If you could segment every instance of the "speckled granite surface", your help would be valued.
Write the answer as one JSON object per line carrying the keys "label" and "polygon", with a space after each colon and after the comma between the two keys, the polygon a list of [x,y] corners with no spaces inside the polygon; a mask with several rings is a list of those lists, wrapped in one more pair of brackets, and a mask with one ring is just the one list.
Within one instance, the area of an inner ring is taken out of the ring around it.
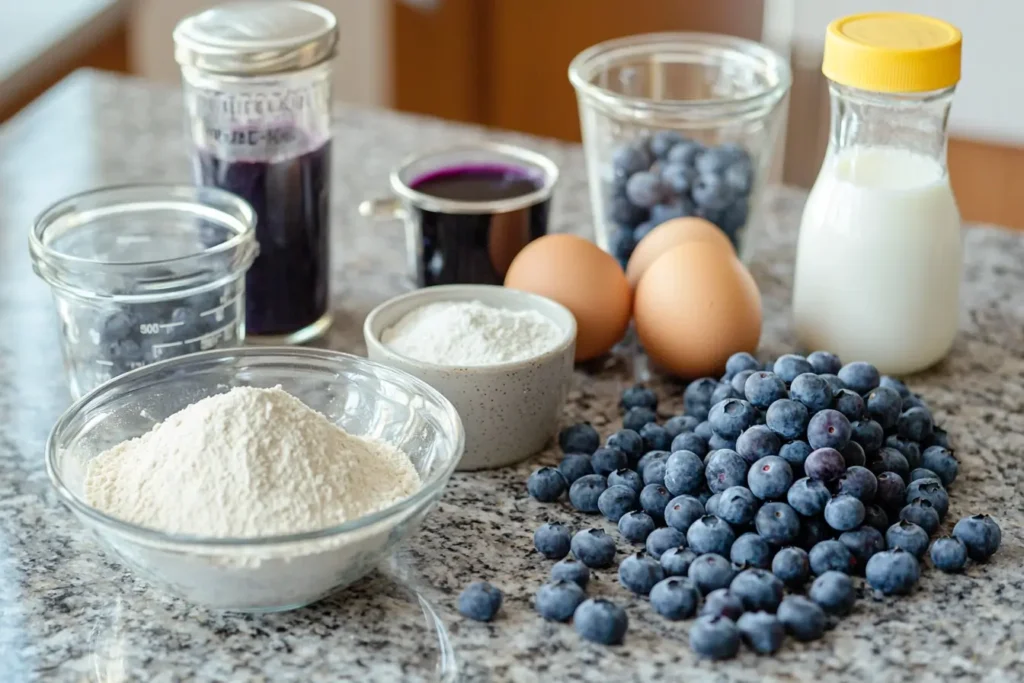
{"label": "speckled granite surface", "polygon": [[[915,596],[900,600],[860,600],[854,614],[819,642],[804,646],[789,642],[775,659],[744,654],[733,662],[713,665],[695,661],[685,642],[688,625],[657,619],[644,601],[625,595],[611,571],[598,572],[590,592],[624,602],[631,621],[627,647],[607,649],[580,642],[570,627],[545,623],[533,614],[529,600],[550,565],[532,551],[532,530],[544,520],[558,519],[578,525],[603,524],[559,506],[543,506],[527,498],[522,481],[538,462],[555,463],[552,451],[509,471],[456,475],[439,508],[386,570],[311,608],[261,618],[213,614],[162,595],[102,554],[50,492],[41,457],[49,427],[69,402],[62,376],[52,304],[45,286],[31,275],[25,240],[31,217],[53,199],[92,186],[132,181],[188,180],[180,105],[175,93],[87,73],[74,76],[0,131],[0,473],[0,681],[16,683],[27,681],[507,681],[830,681],[866,683],[889,681],[1024,681],[1024,256],[1024,236],[992,228],[970,230],[966,238],[966,279],[960,337],[954,351],[942,365],[910,382],[936,409],[959,447],[963,472],[953,492],[950,518],[989,510],[1001,520],[1005,545],[992,563],[953,577],[927,571]],[[399,225],[368,223],[356,217],[357,201],[383,189],[388,168],[412,150],[487,134],[481,131],[378,112],[344,110],[339,116],[334,199],[337,321],[327,346],[361,352],[361,321],[372,306],[405,286]],[[766,298],[765,355],[790,348],[786,306],[795,223],[802,196],[783,192],[776,198],[753,270]],[[610,361],[596,373],[579,372],[565,420],[589,419],[606,431],[614,428],[616,395],[634,370],[621,361]],[[561,230],[587,230],[588,214],[580,151],[570,146],[531,140],[563,166],[564,179],[557,196],[555,225]],[[466,582],[487,577],[505,589],[506,603],[500,620],[490,625],[464,622],[453,609],[454,597]],[[678,408],[678,386],[662,387],[667,409]]]}

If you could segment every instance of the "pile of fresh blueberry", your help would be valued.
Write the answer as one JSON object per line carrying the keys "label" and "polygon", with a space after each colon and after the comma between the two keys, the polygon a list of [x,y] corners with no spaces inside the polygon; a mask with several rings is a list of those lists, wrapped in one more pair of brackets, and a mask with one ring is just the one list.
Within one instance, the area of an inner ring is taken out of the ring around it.
{"label": "pile of fresh blueberry", "polygon": [[674,218],[692,216],[704,218],[719,226],[736,245],[748,216],[750,197],[754,182],[754,165],[749,152],[732,142],[709,148],[674,131],[664,130],[617,148],[612,154],[612,177],[606,211],[610,222],[617,226],[609,241],[614,255],[625,265],[637,243],[657,225]]}
{"label": "pile of fresh blueberry", "polygon": [[[671,620],[699,617],[690,629],[690,646],[701,656],[717,659],[735,656],[742,641],[759,654],[778,650],[786,634],[803,642],[820,638],[831,621],[851,612],[857,596],[855,576],[862,576],[877,595],[909,594],[919,579],[924,555],[941,571],[960,572],[969,560],[985,562],[1000,546],[1000,526],[988,515],[965,516],[948,535],[932,541],[949,509],[947,489],[957,477],[959,467],[943,430],[935,425],[929,407],[899,380],[882,375],[866,362],[842,363],[831,353],[815,352],[806,357],[787,354],[764,366],[746,352],[730,357],[724,378],[696,379],[683,392],[684,413],[658,423],[656,393],[640,385],[622,393],[623,429],[609,436],[602,447],[596,429],[585,423],[564,428],[558,438],[565,457],[557,468],[542,467],[529,475],[528,494],[545,504],[558,501],[567,491],[570,504],[583,513],[599,513],[616,524],[620,537],[644,548],[619,562],[618,579],[626,589],[649,598],[653,610]],[[616,554],[615,539],[599,528],[572,531],[561,523],[546,523],[534,532],[536,551],[557,562],[534,600],[537,611],[548,620],[572,621],[582,637],[605,644],[622,643],[627,627],[626,611],[608,600],[587,600],[584,592],[591,569],[613,566]]]}

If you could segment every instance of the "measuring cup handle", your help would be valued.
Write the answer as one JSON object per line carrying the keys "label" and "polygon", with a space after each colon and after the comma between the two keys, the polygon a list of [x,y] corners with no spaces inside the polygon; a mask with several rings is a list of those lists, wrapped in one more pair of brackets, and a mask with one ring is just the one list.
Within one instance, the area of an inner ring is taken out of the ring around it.
{"label": "measuring cup handle", "polygon": [[405,211],[400,202],[396,198],[390,197],[388,198],[379,198],[366,200],[360,203],[358,209],[361,216],[377,220],[390,220],[403,218],[405,215]]}

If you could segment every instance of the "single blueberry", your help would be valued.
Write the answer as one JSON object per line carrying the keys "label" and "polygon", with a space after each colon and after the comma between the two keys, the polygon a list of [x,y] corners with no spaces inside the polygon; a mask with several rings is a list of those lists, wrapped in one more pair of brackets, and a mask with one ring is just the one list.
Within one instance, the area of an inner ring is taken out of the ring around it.
{"label": "single blueberry", "polygon": [[780,604],[775,615],[785,628],[787,633],[800,641],[806,642],[818,639],[823,636],[827,621],[826,614],[819,605],[804,596],[793,595],[785,598]]}
{"label": "single blueberry", "polygon": [[586,598],[584,591],[577,583],[566,580],[558,580],[541,586],[535,596],[534,602],[535,608],[540,615],[546,619],[561,622],[566,622],[572,617],[576,609]]}
{"label": "single blueberry", "polygon": [[697,172],[692,168],[680,163],[668,163],[663,166],[661,170],[661,179],[663,186],[667,189],[669,193],[678,197],[685,197],[690,191],[694,181],[698,176]]}
{"label": "single blueberry", "polygon": [[904,439],[895,434],[887,436],[885,442],[885,446],[899,450],[903,455],[906,460],[909,467],[913,470],[922,466],[922,456],[920,448],[917,442]]}
{"label": "single blueberry", "polygon": [[782,444],[778,436],[766,425],[754,425],[743,432],[736,442],[736,451],[749,466],[764,457],[776,455],[780,452]]}
{"label": "single blueberry", "polygon": [[847,468],[846,472],[839,478],[837,492],[841,494],[847,494],[856,498],[866,504],[872,502],[877,490],[877,479],[874,473],[861,466],[853,466]]}
{"label": "single blueberry", "polygon": [[715,590],[727,588],[736,574],[736,570],[730,562],[724,556],[714,553],[699,555],[692,562],[688,571],[688,577],[703,595],[707,595]]}
{"label": "single blueberry", "polygon": [[836,374],[829,374],[818,374],[829,386],[832,392],[833,398],[833,403],[835,398],[841,391],[845,390],[845,386]]}
{"label": "single blueberry", "polygon": [[766,410],[777,400],[789,397],[785,383],[779,376],[771,372],[762,371],[754,373],[748,377],[744,385],[744,395],[749,402],[758,408]]}
{"label": "single blueberry", "polygon": [[794,381],[799,374],[809,373],[813,373],[813,368],[807,359],[801,356],[794,354],[786,354],[777,358],[773,367],[773,372],[788,384]]}
{"label": "single blueberry", "polygon": [[845,460],[839,451],[828,447],[821,447],[811,452],[805,461],[804,469],[807,476],[829,484],[838,480],[846,470]]}
{"label": "single blueberry", "polygon": [[582,453],[568,453],[563,458],[559,464],[557,471],[561,474],[569,486],[582,477],[595,474],[592,464],[590,456]]}
{"label": "single blueberry", "polygon": [[649,209],[660,202],[667,194],[658,175],[648,171],[639,171],[630,176],[625,187],[627,198],[636,206]]}
{"label": "single blueberry", "polygon": [[[711,397],[712,411],[715,405],[728,399],[742,399],[742,393],[735,390],[729,381],[722,381],[716,388]],[[709,411],[709,422],[711,413]]]}
{"label": "single blueberry", "polygon": [[859,361],[845,364],[837,373],[840,378],[848,388],[863,396],[880,385],[880,376],[878,370],[872,365],[868,363]]}
{"label": "single blueberry", "polygon": [[865,397],[865,404],[867,415],[881,425],[884,431],[895,427],[901,412],[902,399],[897,391],[889,387],[879,386],[868,393]]}
{"label": "single blueberry", "polygon": [[771,566],[772,573],[789,586],[799,586],[806,581],[810,573],[809,559],[807,551],[799,547],[789,546],[779,550],[772,559]]}
{"label": "single blueberry", "polygon": [[848,389],[840,389],[834,396],[832,404],[834,409],[841,413],[852,423],[862,419],[866,411],[864,399],[860,394]]}
{"label": "single blueberry", "polygon": [[840,452],[843,456],[845,464],[849,467],[864,467],[867,462],[866,455],[863,448],[856,442],[851,440]]}
{"label": "single blueberry", "polygon": [[813,450],[806,441],[799,440],[796,440],[783,444],[779,452],[779,457],[781,457],[789,463],[794,472],[794,475],[803,472],[804,463],[807,457]]}
{"label": "single blueberry", "polygon": [[794,544],[809,551],[816,545],[821,542],[832,538],[833,532],[825,522],[822,516],[817,516],[813,517],[800,517],[800,531],[797,540]]}
{"label": "single blueberry", "polygon": [[590,570],[585,564],[571,557],[567,557],[552,565],[551,576],[552,581],[566,580],[576,582],[580,587],[585,589],[589,581],[590,575]]}
{"label": "single blueberry", "polygon": [[679,547],[685,543],[685,537],[683,533],[671,527],[662,527],[655,530],[648,535],[645,545],[648,554],[655,559],[660,559],[662,554],[672,548]]}
{"label": "single blueberry", "polygon": [[742,640],[750,649],[759,654],[773,654],[781,648],[785,635],[785,628],[775,615],[761,611],[742,614],[737,622],[737,626],[740,631]]}
{"label": "single blueberry", "polygon": [[610,435],[606,442],[606,446],[616,448],[625,453],[630,460],[631,463],[635,463],[643,454],[643,441],[638,432],[632,430],[624,429]]}
{"label": "single blueberry", "polygon": [[732,148],[718,147],[710,147],[696,157],[695,162],[695,166],[698,171],[703,174],[714,175],[723,173],[730,164],[737,160],[735,152]]}
{"label": "single blueberry", "polygon": [[912,408],[919,407],[924,409],[930,412],[930,410],[926,404],[918,394],[912,394],[903,398],[902,409],[906,411]]}
{"label": "single blueberry", "polygon": [[960,540],[966,547],[968,556],[977,562],[987,561],[998,549],[1001,543],[1001,529],[992,517],[984,513],[963,518],[956,523],[953,530],[953,536]]}
{"label": "single blueberry", "polygon": [[629,590],[639,595],[648,595],[655,584],[659,582],[665,578],[664,570],[659,562],[641,552],[637,552],[626,557],[619,565],[618,575],[620,583]]}
{"label": "single blueberry", "polygon": [[[744,613],[744,606],[742,600],[725,587],[713,590],[708,593],[699,612],[699,616],[718,616],[736,620]],[[735,579],[735,570],[732,578]]]}
{"label": "single blueberry", "polygon": [[733,544],[730,550],[730,560],[737,565],[763,569],[769,569],[771,565],[773,552],[772,548],[762,537],[755,533],[748,532],[739,536]]}
{"label": "single blueberry", "polygon": [[687,385],[683,395],[684,407],[684,413],[705,421],[711,408],[711,396],[719,383],[715,378],[705,377],[694,381]]}
{"label": "single blueberry", "polygon": [[[608,215],[615,223],[628,226],[633,227],[645,221],[648,217],[648,213],[646,209],[635,205],[624,195],[615,195],[609,200],[608,207]],[[627,234],[632,234],[631,230]]]}
{"label": "single blueberry", "polygon": [[957,538],[948,536],[937,539],[933,542],[930,551],[930,557],[935,567],[944,572],[953,573],[962,571],[967,561],[967,549],[965,544]]}
{"label": "single blueberry", "polygon": [[875,501],[882,509],[895,513],[905,505],[906,491],[906,486],[902,477],[895,473],[885,472],[876,475],[877,483]]}
{"label": "single blueberry", "polygon": [[650,423],[656,423],[657,415],[652,409],[640,406],[628,409],[623,418],[623,428],[640,433],[644,426]]}
{"label": "single blueberry", "polygon": [[607,482],[605,477],[595,474],[589,474],[579,478],[569,486],[569,498],[571,505],[581,512],[594,513],[599,512],[598,502],[600,495],[607,489]]}
{"label": "single blueberry", "polygon": [[881,552],[872,556],[865,569],[865,574],[868,584],[874,589],[886,595],[904,595],[910,592],[919,579],[920,575],[919,562],[913,554],[900,548]]}
{"label": "single blueberry", "polygon": [[612,153],[612,162],[615,175],[621,178],[627,178],[638,172],[647,170],[653,161],[645,145],[633,143],[619,147]]}
{"label": "single blueberry", "polygon": [[901,399],[911,395],[911,393],[905,383],[898,379],[887,375],[880,376],[880,386],[895,390],[900,395]]}
{"label": "single blueberry", "polygon": [[645,512],[641,511],[631,511],[624,514],[618,521],[618,531],[625,539],[633,543],[645,543],[649,535],[655,530],[656,526],[655,522],[652,517]]}
{"label": "single blueberry", "polygon": [[632,408],[643,407],[656,411],[658,404],[658,399],[655,392],[641,384],[637,384],[622,391],[619,403],[620,410],[624,412]]}
{"label": "single blueberry", "polygon": [[532,472],[527,481],[527,489],[530,496],[542,502],[554,502],[566,491],[566,480],[557,469],[550,467],[542,467]]}
{"label": "single blueberry", "polygon": [[619,485],[631,487],[638,495],[644,486],[641,476],[636,471],[625,468],[621,468],[608,475],[607,484],[609,487]]}
{"label": "single blueberry", "polygon": [[668,152],[667,159],[669,163],[676,163],[691,167],[693,167],[697,158],[704,150],[703,146],[699,143],[690,140],[686,140],[672,146]]}
{"label": "single blueberry", "polygon": [[829,374],[836,375],[842,367],[840,360],[836,355],[826,351],[814,351],[806,357],[812,368],[812,371],[820,375],[825,374]]}
{"label": "single blueberry", "polygon": [[710,411],[708,419],[714,432],[725,438],[735,440],[747,429],[755,425],[757,418],[757,411],[752,404],[744,400],[735,398],[729,398],[713,405]]}
{"label": "single blueberry", "polygon": [[734,197],[744,197],[750,193],[753,185],[753,168],[748,162],[733,162],[726,168],[723,176],[726,184],[732,192]]}
{"label": "single blueberry", "polygon": [[735,657],[739,649],[741,639],[739,629],[733,621],[724,617],[712,616],[703,616],[696,620],[690,630],[689,640],[691,649],[701,657],[713,660],[723,660]]}
{"label": "single blueberry", "polygon": [[731,547],[735,539],[735,534],[729,524],[719,517],[712,515],[705,515],[693,523],[686,532],[686,543],[697,555],[712,554],[717,554],[724,557],[729,556]]}
{"label": "single blueberry", "polygon": [[901,414],[898,418],[896,428],[900,437],[919,442],[925,441],[931,435],[934,428],[932,416],[928,409],[923,407],[913,407]]}
{"label": "single blueberry", "polygon": [[558,433],[558,442],[561,449],[564,453],[579,453],[590,454],[596,451],[600,442],[599,434],[590,423],[584,422],[565,427]]}
{"label": "single blueberry", "polygon": [[663,427],[654,423],[647,423],[639,431],[644,442],[644,448],[648,451],[656,450],[667,451],[670,449],[673,438]]}
{"label": "single blueberry", "polygon": [[816,413],[810,418],[807,428],[807,439],[812,448],[817,449],[829,448],[842,451],[850,440],[852,435],[852,426],[846,416],[837,410],[826,409]]}
{"label": "single blueberry", "polygon": [[901,548],[911,553],[917,558],[921,558],[927,550],[929,542],[928,532],[918,525],[906,520],[902,520],[889,527],[885,534],[886,544],[889,549]]}
{"label": "single blueberry", "polygon": [[700,599],[700,595],[693,583],[686,578],[672,575],[652,587],[649,598],[652,607],[657,613],[666,618],[672,620],[688,619],[694,615]]}
{"label": "single blueberry", "polygon": [[563,524],[555,522],[556,523],[545,523],[534,532],[534,543],[536,550],[549,559],[557,560],[565,557],[570,551],[571,534],[569,528]]}
{"label": "single blueberry", "polygon": [[768,542],[774,546],[779,547],[793,544],[798,538],[800,531],[800,519],[794,509],[785,503],[777,502],[764,503],[755,516],[755,526],[758,533]]}
{"label": "single blueberry", "polygon": [[910,468],[908,463],[901,451],[891,447],[883,447],[873,455],[869,462],[871,471],[877,474],[884,472],[892,472],[898,474],[905,482],[909,480]]}
{"label": "single blueberry", "polygon": [[666,159],[670,151],[675,145],[684,142],[684,136],[676,131],[668,130],[662,130],[654,133],[650,142],[650,150],[657,159]]}
{"label": "single blueberry", "polygon": [[829,571],[837,571],[852,574],[857,567],[855,558],[847,547],[841,541],[829,539],[819,542],[809,550],[809,562],[812,573],[817,576]]}
{"label": "single blueberry", "polygon": [[831,387],[824,379],[813,373],[808,372],[798,375],[792,382],[790,388],[790,397],[805,405],[812,414],[829,408],[833,399],[833,392]]}
{"label": "single blueberry", "polygon": [[941,446],[948,449],[952,449],[947,432],[942,428],[937,426],[933,426],[933,434],[923,442],[922,446],[926,447],[934,445]]}
{"label": "single blueberry", "polygon": [[721,449],[713,452],[709,459],[705,468],[705,477],[710,490],[715,493],[719,493],[732,486],[741,486],[745,484],[748,466],[746,460],[733,450]]}
{"label": "single blueberry", "polygon": [[660,525],[664,520],[663,515],[666,507],[672,498],[672,496],[666,488],[660,484],[648,484],[641,490],[639,501],[641,509],[651,516]]}
{"label": "single blueberry", "polygon": [[628,618],[626,612],[619,606],[607,600],[596,598],[584,600],[577,608],[573,616],[573,622],[576,632],[584,639],[604,645],[617,645],[623,642],[628,626]]}
{"label": "single blueberry", "polygon": [[617,485],[606,488],[600,495],[598,499],[598,506],[601,513],[608,520],[617,523],[623,515],[635,509],[637,505],[637,494],[631,487],[623,485]]}
{"label": "single blueberry", "polygon": [[929,500],[939,515],[940,519],[944,519],[948,511],[949,505],[949,500],[947,492],[940,483],[925,479],[912,482],[906,489],[906,503],[909,504],[919,499]]}
{"label": "single blueberry", "polygon": [[926,448],[922,454],[921,461],[923,467],[936,473],[939,477],[944,487],[948,487],[956,479],[958,472],[958,463],[952,452],[948,448],[938,445],[934,445]]}
{"label": "single blueberry", "polygon": [[730,381],[730,383],[733,388],[741,397],[745,396],[744,392],[746,380],[753,374],[760,370],[742,370],[733,375]]}
{"label": "single blueberry", "polygon": [[[888,528],[889,524],[888,515],[880,505],[873,503],[865,506],[865,516],[864,525],[871,527],[882,533]],[[878,499],[878,495],[876,492],[876,502]]]}
{"label": "single blueberry", "polygon": [[747,475],[747,483],[750,490],[756,497],[762,500],[775,500],[785,497],[793,481],[793,473],[787,461],[778,456],[766,456],[756,461],[751,467]]}
{"label": "single blueberry", "polygon": [[827,504],[831,498],[831,494],[825,484],[819,480],[805,477],[794,482],[787,492],[787,503],[801,515],[809,517],[822,514]]}
{"label": "single blueberry", "polygon": [[[611,252],[619,262],[624,270],[632,253],[635,248],[635,243],[632,226],[628,227],[619,226],[615,229],[610,238],[610,248]],[[627,205],[629,200],[624,200]]]}
{"label": "single blueberry", "polygon": [[[652,479],[663,479],[664,471],[663,466],[670,454],[668,450],[648,450],[639,460],[636,465],[637,471],[645,478],[645,483],[663,483],[660,481],[656,482],[646,481],[648,476]],[[648,475],[646,471],[650,467],[658,463],[662,463],[662,467],[657,470],[653,471]]]}
{"label": "single blueberry", "polygon": [[725,450],[735,451],[736,441],[726,439],[717,434],[713,434],[707,444],[709,454],[714,451],[726,449]]}
{"label": "single blueberry", "polygon": [[852,611],[856,598],[856,592],[851,578],[845,573],[834,571],[828,571],[815,578],[808,592],[808,597],[822,608],[825,612],[839,616],[845,616]]}
{"label": "single blueberry", "polygon": [[698,557],[692,550],[682,547],[671,548],[663,552],[660,558],[660,562],[666,576],[687,576],[690,564]]}
{"label": "single blueberry", "polygon": [[781,399],[774,402],[768,409],[766,413],[766,425],[783,439],[791,440],[800,438],[805,434],[810,416],[808,409],[803,403],[790,399]]}
{"label": "single blueberry", "polygon": [[865,511],[863,502],[853,495],[842,493],[832,498],[826,505],[824,516],[827,524],[838,532],[847,531],[857,528],[864,521]]}
{"label": "single blueberry", "polygon": [[717,509],[718,503],[723,493],[716,493],[711,495],[705,503],[705,510],[707,514],[713,515],[717,515]]}
{"label": "single blueberry", "polygon": [[673,416],[662,425],[673,439],[680,434],[687,432],[694,432],[700,421],[691,416],[685,415]]}
{"label": "single blueberry", "polygon": [[573,537],[571,543],[571,550],[576,559],[591,568],[603,568],[613,565],[615,553],[615,544],[613,538],[600,529],[585,529],[577,532]]}
{"label": "single blueberry", "polygon": [[704,463],[698,455],[690,451],[683,450],[672,453],[666,461],[665,468],[664,485],[672,495],[690,494],[698,492],[705,483],[704,474]]}
{"label": "single blueberry", "polygon": [[461,593],[458,599],[458,610],[465,617],[478,621],[488,622],[494,619],[502,603],[503,597],[502,592],[488,582],[478,581],[469,584]]}
{"label": "single blueberry", "polygon": [[620,469],[626,469],[628,466],[628,457],[619,449],[611,447],[603,447],[595,450],[590,458],[590,464],[594,473],[606,476],[608,476]]}
{"label": "single blueberry", "polygon": [[927,469],[919,467],[911,471],[908,481],[908,484],[918,480],[925,479],[940,483],[941,485],[941,481],[936,473]]}
{"label": "single blueberry", "polygon": [[[709,422],[705,419],[694,428],[693,433],[697,436],[704,440],[705,444],[712,437],[714,433]],[[676,450],[693,450],[691,449],[673,449]],[[700,455],[701,453],[694,451]]]}
{"label": "single blueberry", "polygon": [[861,526],[860,528],[841,533],[838,540],[849,550],[855,561],[855,568],[861,573],[871,556],[886,549],[886,543],[881,531],[871,526]]}
{"label": "single blueberry", "polygon": [[739,572],[730,584],[729,591],[734,595],[740,598],[745,611],[762,611],[775,612],[783,597],[784,591],[784,584],[780,579],[770,572],[759,568],[751,568]]}
{"label": "single blueberry", "polygon": [[750,489],[742,486],[731,486],[721,493],[716,505],[715,515],[733,525],[742,526],[752,522],[760,503]]}
{"label": "single blueberry", "polygon": [[671,452],[687,451],[692,452],[700,457],[704,457],[708,452],[709,446],[706,440],[695,431],[693,432],[684,432],[673,438],[670,448]]}
{"label": "single blueberry", "polygon": [[925,530],[929,537],[936,532],[940,525],[940,518],[938,513],[929,500],[921,498],[914,501],[900,510],[899,519],[908,521],[915,524]]}
{"label": "single blueberry", "polygon": [[737,374],[744,371],[756,371],[760,370],[761,366],[759,361],[749,353],[745,352],[737,352],[730,356],[726,363],[725,370],[726,377],[731,379]]}

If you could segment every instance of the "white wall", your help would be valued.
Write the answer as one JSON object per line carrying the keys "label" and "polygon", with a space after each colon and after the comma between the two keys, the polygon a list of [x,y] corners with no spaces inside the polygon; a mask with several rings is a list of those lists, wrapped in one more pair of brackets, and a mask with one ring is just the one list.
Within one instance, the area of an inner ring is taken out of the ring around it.
{"label": "white wall", "polygon": [[[319,4],[329,9],[337,16],[340,32],[339,49],[335,64],[335,95],[338,100],[364,105],[387,106],[391,103],[390,34],[390,2],[383,0],[316,0]],[[178,67],[173,58],[172,29],[178,21],[188,15],[217,4],[219,0],[136,0],[132,15],[129,47],[133,68],[143,77],[175,85],[180,79]]]}
{"label": "white wall", "polygon": [[1017,0],[888,0],[884,2],[865,0],[766,0],[766,13],[793,16],[792,45],[794,67],[819,67],[825,28],[832,19],[849,14],[873,11],[904,11],[930,15],[948,21],[958,27],[963,34],[962,78],[955,98],[950,121],[951,132],[958,136],[1004,144],[1024,144],[1024,79],[1020,75],[1021,28],[1024,24],[1024,3]]}

